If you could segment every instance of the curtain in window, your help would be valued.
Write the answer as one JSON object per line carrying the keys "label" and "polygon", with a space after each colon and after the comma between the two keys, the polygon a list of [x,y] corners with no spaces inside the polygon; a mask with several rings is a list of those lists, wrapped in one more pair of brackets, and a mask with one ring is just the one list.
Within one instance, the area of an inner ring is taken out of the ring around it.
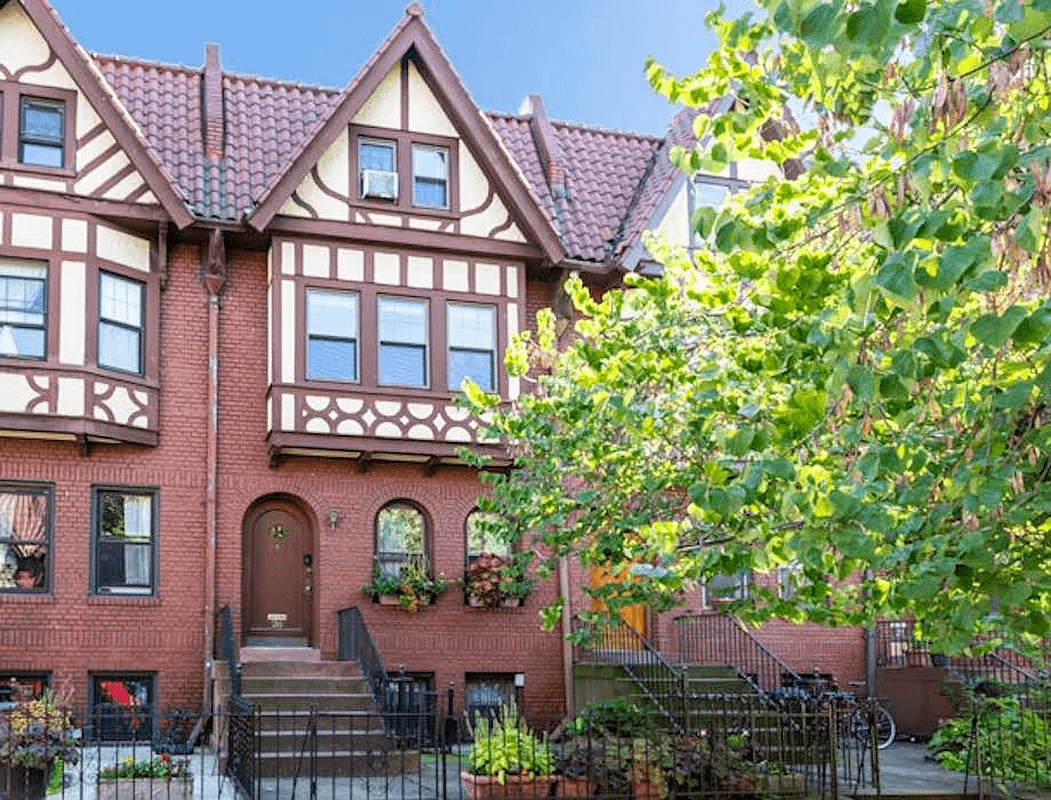
{"label": "curtain in window", "polygon": [[131,586],[150,585],[151,549],[148,545],[152,533],[151,500],[150,496],[134,495],[123,496],[125,534],[130,541],[146,542],[145,546],[125,545],[124,553],[125,582]]}

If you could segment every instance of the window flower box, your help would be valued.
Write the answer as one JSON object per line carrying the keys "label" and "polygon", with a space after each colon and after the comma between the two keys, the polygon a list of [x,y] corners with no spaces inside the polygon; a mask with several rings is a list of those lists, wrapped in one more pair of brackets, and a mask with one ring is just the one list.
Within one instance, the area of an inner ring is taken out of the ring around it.
{"label": "window flower box", "polygon": [[529,554],[517,553],[509,557],[483,552],[466,567],[463,584],[468,606],[491,609],[519,607],[531,589],[532,583],[526,572]]}
{"label": "window flower box", "polygon": [[403,565],[396,576],[383,576],[377,566],[374,570],[372,582],[362,587],[362,592],[377,599],[381,605],[398,607],[411,613],[416,613],[425,605],[432,604],[436,599],[448,586],[448,582],[442,574],[432,578],[428,575],[425,565],[409,564]]}
{"label": "window flower box", "polygon": [[97,800],[193,800],[193,779],[192,774],[168,779],[154,778],[133,778],[99,779]]}

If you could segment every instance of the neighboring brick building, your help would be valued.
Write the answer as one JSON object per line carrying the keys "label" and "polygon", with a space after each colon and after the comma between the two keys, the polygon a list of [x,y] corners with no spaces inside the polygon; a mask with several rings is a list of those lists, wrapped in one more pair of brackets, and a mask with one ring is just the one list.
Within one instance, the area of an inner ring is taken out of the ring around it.
{"label": "neighboring brick building", "polygon": [[[456,409],[451,388],[466,374],[513,401],[522,388],[501,369],[501,351],[539,308],[554,304],[559,278],[576,269],[605,286],[646,259],[640,232],[655,228],[685,246],[693,207],[743,184],[737,169],[690,184],[666,158],[671,145],[690,141],[690,116],[683,113],[661,139],[548,121],[537,97],[520,116],[479,112],[413,5],[357,76],[341,91],[225,73],[213,45],[201,70],[84,53],[44,0],[0,0],[0,609],[0,674],[48,674],[89,703],[122,691],[163,706],[200,701],[214,647],[216,609],[231,606],[242,645],[294,644],[336,655],[338,609],[358,604],[385,660],[459,692],[475,676],[523,676],[525,705],[564,698],[562,639],[539,630],[537,610],[556,596],[557,581],[538,586],[519,609],[475,610],[453,589],[415,616],[371,602],[360,592],[378,562],[386,571],[423,556],[432,571],[459,578],[470,555],[466,528],[480,485],[455,452],[465,442],[501,456],[499,448],[477,441],[476,423]],[[857,678],[861,637],[856,649],[820,666]]]}

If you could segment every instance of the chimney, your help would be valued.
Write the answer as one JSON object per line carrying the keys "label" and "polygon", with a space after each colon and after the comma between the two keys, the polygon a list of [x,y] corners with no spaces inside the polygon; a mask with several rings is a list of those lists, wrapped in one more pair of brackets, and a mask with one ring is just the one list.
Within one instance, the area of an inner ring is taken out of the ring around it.
{"label": "chimney", "polygon": [[523,108],[530,115],[529,124],[532,135],[548,185],[553,195],[558,198],[565,198],[567,193],[564,155],[556,139],[545,112],[541,98],[538,94],[530,94],[523,103]]}
{"label": "chimney", "polygon": [[225,156],[225,123],[223,110],[222,70],[218,44],[208,43],[205,46],[205,60],[203,80],[203,127],[205,154],[207,158],[218,160]]}

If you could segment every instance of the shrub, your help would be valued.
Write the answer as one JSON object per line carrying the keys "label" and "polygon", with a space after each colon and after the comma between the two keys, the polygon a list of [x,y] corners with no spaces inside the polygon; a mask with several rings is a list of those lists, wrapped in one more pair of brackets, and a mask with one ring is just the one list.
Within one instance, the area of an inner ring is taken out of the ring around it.
{"label": "shrub", "polygon": [[116,779],[120,778],[135,779],[156,779],[167,780],[186,776],[187,770],[185,762],[180,760],[174,760],[170,755],[164,754],[158,757],[143,761],[136,761],[133,757],[129,756],[117,764],[108,766],[100,770],[99,775],[101,779]]}
{"label": "shrub", "polygon": [[483,717],[476,717],[473,727],[473,743],[468,753],[467,762],[472,774],[495,777],[500,785],[505,784],[507,774],[518,775],[527,780],[538,775],[553,774],[554,760],[546,737],[539,738],[530,730],[514,704],[502,706],[494,721]]}

